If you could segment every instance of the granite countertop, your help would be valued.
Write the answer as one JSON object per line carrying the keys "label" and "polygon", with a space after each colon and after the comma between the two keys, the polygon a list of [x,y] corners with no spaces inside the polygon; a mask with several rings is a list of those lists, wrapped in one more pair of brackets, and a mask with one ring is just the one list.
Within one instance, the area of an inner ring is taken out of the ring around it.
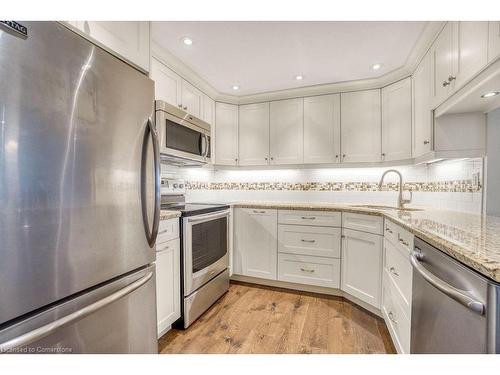
{"label": "granite countertop", "polygon": [[173,210],[163,210],[163,208],[160,212],[160,220],[166,220],[175,218],[179,218],[181,215],[181,211]]}
{"label": "granite countertop", "polygon": [[419,211],[403,211],[391,209],[379,209],[360,207],[344,204],[322,203],[253,202],[236,202],[231,204],[233,207],[248,208],[264,208],[331,211],[351,212],[382,216],[401,226],[428,243],[492,280],[500,282],[500,218],[459,212],[433,209],[421,207]]}

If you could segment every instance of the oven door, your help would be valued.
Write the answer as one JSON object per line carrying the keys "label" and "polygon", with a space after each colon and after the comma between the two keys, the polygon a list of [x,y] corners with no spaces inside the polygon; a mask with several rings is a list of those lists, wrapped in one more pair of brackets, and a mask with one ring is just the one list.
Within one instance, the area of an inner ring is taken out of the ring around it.
{"label": "oven door", "polygon": [[183,248],[184,270],[184,295],[188,296],[228,267],[229,220],[230,210],[225,210],[212,213],[183,218]]}
{"label": "oven door", "polygon": [[210,132],[189,122],[161,110],[156,110],[156,122],[160,138],[160,153],[165,156],[172,157],[182,160],[195,161],[199,163],[205,163],[210,162]]}

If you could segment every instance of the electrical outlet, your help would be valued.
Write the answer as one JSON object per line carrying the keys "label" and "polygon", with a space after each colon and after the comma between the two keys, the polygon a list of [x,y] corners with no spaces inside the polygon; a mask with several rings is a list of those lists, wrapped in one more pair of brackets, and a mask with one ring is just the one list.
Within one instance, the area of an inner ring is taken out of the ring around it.
{"label": "electrical outlet", "polygon": [[480,172],[475,172],[477,173],[473,173],[472,178],[473,187],[475,188],[479,188],[480,186]]}

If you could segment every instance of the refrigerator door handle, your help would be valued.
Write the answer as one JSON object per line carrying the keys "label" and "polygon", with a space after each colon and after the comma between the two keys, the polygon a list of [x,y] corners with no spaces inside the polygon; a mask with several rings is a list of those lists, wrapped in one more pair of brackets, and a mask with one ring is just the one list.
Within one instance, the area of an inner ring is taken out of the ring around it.
{"label": "refrigerator door handle", "polygon": [[120,299],[131,293],[145,284],[150,280],[153,275],[153,272],[148,272],[147,274],[123,288],[83,308],[61,318],[15,338],[0,344],[0,353],[4,353],[17,347],[25,346],[37,341],[53,333],[59,329],[65,326],[83,318]]}
{"label": "refrigerator door handle", "polygon": [[[147,239],[150,247],[154,247],[158,233],[160,212],[161,195],[160,188],[161,175],[160,166],[160,157],[158,136],[154,125],[151,119],[148,117],[148,130],[151,135],[153,146],[154,170],[154,180],[155,190],[154,192],[155,200],[154,204],[153,221],[151,233],[149,231],[149,225],[147,211],[145,181],[146,181],[144,168],[145,164],[145,151],[146,147],[144,147],[142,157],[141,188],[142,210]],[[148,145],[146,141],[144,145]]]}

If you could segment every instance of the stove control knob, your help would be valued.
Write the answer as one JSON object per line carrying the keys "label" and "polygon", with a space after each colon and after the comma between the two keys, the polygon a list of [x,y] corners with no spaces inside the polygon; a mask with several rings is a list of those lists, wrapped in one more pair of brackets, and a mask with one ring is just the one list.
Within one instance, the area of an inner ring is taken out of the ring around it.
{"label": "stove control knob", "polygon": [[181,184],[179,186],[180,189],[184,188],[184,186],[185,185]]}
{"label": "stove control knob", "polygon": [[176,189],[178,188],[178,184],[173,184],[173,188]]}

